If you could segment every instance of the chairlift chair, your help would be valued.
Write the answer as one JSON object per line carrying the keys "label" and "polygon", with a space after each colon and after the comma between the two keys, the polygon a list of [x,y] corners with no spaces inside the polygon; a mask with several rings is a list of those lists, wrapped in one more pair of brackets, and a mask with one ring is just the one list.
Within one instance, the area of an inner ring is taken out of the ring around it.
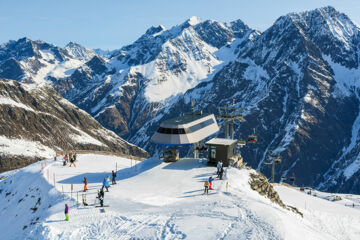
{"label": "chairlift chair", "polygon": [[296,181],[295,180],[295,177],[293,175],[292,178],[291,176],[289,180],[292,182]]}
{"label": "chairlift chair", "polygon": [[256,143],[257,141],[257,136],[255,134],[255,129],[253,129],[253,134],[248,136],[248,142],[251,143]]}
{"label": "chairlift chair", "polygon": [[246,141],[242,140],[238,140],[236,146],[238,149],[239,149],[246,145]]}

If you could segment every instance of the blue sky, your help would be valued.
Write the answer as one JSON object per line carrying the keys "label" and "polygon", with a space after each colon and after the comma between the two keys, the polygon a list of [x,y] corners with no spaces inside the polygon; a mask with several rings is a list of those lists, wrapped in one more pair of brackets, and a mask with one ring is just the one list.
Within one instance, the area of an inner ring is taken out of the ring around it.
{"label": "blue sky", "polygon": [[238,0],[129,0],[16,0],[0,0],[0,44],[12,39],[16,39],[26,36],[34,40],[40,39],[64,47],[70,40],[91,48],[116,49],[132,42],[144,33],[149,27],[161,24],[168,28],[181,23],[192,16],[198,16],[204,20],[211,19],[222,21],[229,21],[240,19],[252,28],[264,31],[279,17],[290,12],[309,10],[319,7],[330,5],[334,7],[339,11],[345,13],[356,22],[360,24],[360,0],[304,0],[300,1],[286,0],[250,0],[244,1]]}

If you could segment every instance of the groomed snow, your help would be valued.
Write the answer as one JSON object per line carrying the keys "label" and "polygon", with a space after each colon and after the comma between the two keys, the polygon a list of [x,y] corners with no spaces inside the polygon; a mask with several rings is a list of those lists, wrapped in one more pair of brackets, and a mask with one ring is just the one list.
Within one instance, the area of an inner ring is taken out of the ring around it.
{"label": "groomed snow", "polygon": [[[33,164],[11,175],[5,180],[8,185],[3,185],[4,181],[0,182],[0,188],[5,190],[0,196],[0,204],[5,210],[0,213],[1,219],[11,219],[2,223],[6,230],[0,232],[0,239],[23,239],[24,237],[32,239],[358,239],[360,231],[360,211],[302,193],[290,187],[276,187],[285,203],[295,206],[304,213],[304,218],[280,207],[251,189],[248,183],[251,170],[227,169],[227,180],[215,180],[214,185],[215,190],[210,190],[209,195],[203,195],[204,180],[214,174],[215,168],[207,166],[201,159],[183,159],[176,163],[164,163],[157,159],[148,159],[136,165],[133,160],[112,156],[90,155],[78,155],[77,167],[62,166],[61,161],[55,162],[49,160],[42,176],[40,163]],[[110,206],[103,209],[93,207],[98,204],[95,197],[104,177],[110,176],[117,163],[117,184],[110,187],[109,192],[105,194],[105,204]],[[36,199],[23,196],[36,186],[41,197],[41,203],[36,213],[26,210],[25,205],[30,206]],[[80,206],[76,206],[77,192],[83,189],[82,179],[87,176],[89,183],[86,196],[89,206],[85,207],[81,204],[81,192],[79,192]],[[70,222],[65,222],[63,210],[65,202],[70,205]],[[26,219],[35,219],[39,217],[38,221],[24,230],[21,229]],[[53,187],[53,173],[55,175],[57,192]],[[70,197],[71,183],[73,186],[72,201]],[[62,200],[62,188],[65,193],[65,201]],[[23,216],[16,221],[15,214]],[[17,202],[19,197],[25,197],[23,201]],[[226,192],[226,182],[230,184]]]}

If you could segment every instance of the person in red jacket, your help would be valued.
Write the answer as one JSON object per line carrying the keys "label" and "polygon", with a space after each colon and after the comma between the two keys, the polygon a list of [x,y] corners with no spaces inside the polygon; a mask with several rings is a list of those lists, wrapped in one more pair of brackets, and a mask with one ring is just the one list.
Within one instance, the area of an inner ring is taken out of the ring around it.
{"label": "person in red jacket", "polygon": [[69,217],[68,212],[69,214],[69,209],[67,204],[65,204],[65,220],[68,221],[69,221]]}

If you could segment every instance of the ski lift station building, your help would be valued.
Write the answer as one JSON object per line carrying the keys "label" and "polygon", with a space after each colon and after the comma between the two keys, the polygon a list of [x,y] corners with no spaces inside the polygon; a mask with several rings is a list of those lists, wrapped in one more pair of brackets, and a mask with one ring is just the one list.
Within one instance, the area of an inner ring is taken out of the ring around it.
{"label": "ski lift station building", "polygon": [[230,162],[232,158],[236,158],[234,162],[238,161],[235,149],[238,141],[235,139],[217,138],[213,138],[205,143],[209,148],[209,157],[208,155],[209,160],[208,163],[211,164],[217,164],[218,160],[223,162],[223,166],[226,167],[232,164]]}
{"label": "ski lift station building", "polygon": [[151,141],[157,144],[168,146],[180,146],[185,145],[196,144],[206,138],[215,133],[219,131],[219,127],[216,121],[214,114],[191,113],[185,114],[179,117],[167,120],[161,123],[160,126],[153,136],[152,135]]}

